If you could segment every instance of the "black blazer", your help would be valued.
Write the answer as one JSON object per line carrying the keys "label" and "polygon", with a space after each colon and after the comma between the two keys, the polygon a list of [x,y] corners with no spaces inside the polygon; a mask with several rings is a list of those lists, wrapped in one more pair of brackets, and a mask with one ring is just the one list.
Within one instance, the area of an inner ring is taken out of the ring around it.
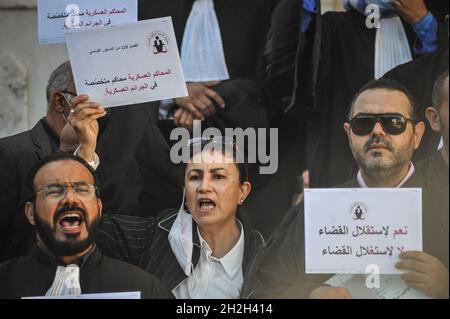
{"label": "black blazer", "polygon": [[[105,255],[131,263],[144,269],[154,275],[161,280],[168,286],[169,290],[173,290],[177,285],[183,281],[186,277],[170,247],[168,235],[177,215],[177,210],[170,209],[159,214],[157,218],[138,218],[131,216],[108,215],[106,214],[102,217],[100,225],[100,230],[97,236],[96,243]],[[244,228],[244,255],[243,264],[244,282],[246,271],[253,261],[254,256],[260,248],[264,246],[264,239],[260,233],[250,228],[247,222],[241,220]],[[197,232],[195,231],[197,226],[193,220],[193,240],[194,244],[193,257],[193,264],[197,265],[200,255],[200,244]]]}
{"label": "black blazer", "polygon": [[[26,200],[24,191],[27,174],[34,164],[46,156],[52,153],[50,139],[44,126],[42,118],[31,130],[13,136],[0,139],[0,262],[17,256],[13,251],[24,251],[25,247],[30,247],[34,240],[34,235],[30,239],[28,234],[32,233],[33,230],[25,216],[24,209],[24,205]],[[26,238],[31,240],[20,240],[20,238]]]}

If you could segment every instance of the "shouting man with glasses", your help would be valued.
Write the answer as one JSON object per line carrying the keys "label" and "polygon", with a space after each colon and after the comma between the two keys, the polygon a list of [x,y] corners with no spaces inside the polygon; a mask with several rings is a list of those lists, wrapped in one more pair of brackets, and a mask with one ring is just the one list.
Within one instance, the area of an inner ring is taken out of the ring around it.
{"label": "shouting man with glasses", "polygon": [[[27,174],[34,164],[46,156],[59,150],[72,152],[85,141],[80,140],[69,122],[75,118],[89,122],[87,129],[95,134],[95,142],[98,154],[102,162],[97,171],[102,193],[103,206],[110,211],[126,213],[142,211],[141,207],[152,207],[146,212],[155,214],[177,203],[182,191],[176,182],[180,179],[170,160],[170,149],[157,126],[157,109],[150,103],[108,109],[84,95],[77,96],[70,62],[66,61],[59,66],[51,73],[47,86],[47,114],[31,130],[17,135],[0,139],[0,232],[0,262],[27,254],[35,241],[34,230],[27,221],[23,213],[26,200],[24,192]],[[85,158],[95,166],[95,159]],[[118,155],[117,149],[123,150]]]}
{"label": "shouting man with glasses", "polygon": [[76,93],[70,62],[65,62],[56,68],[50,75],[46,89],[47,105],[46,115],[30,130],[16,135],[0,139],[0,179],[0,236],[0,262],[25,253],[30,245],[28,239],[33,240],[32,230],[23,213],[25,201],[24,187],[27,175],[35,163],[47,156],[58,151],[60,147],[60,134],[66,124],[66,120],[70,113],[70,107],[67,101],[74,97]]}
{"label": "shouting man with glasses", "polygon": [[38,162],[30,172],[27,185],[28,200],[25,211],[27,219],[37,229],[37,243],[28,255],[0,264],[0,298],[14,298],[48,296],[62,296],[86,294],[120,292],[140,292],[142,298],[170,298],[169,293],[155,277],[131,265],[103,256],[95,245],[94,240],[98,227],[102,210],[102,203],[99,197],[95,173],[85,161],[73,155],[62,153],[55,153]]}
{"label": "shouting man with glasses", "polygon": [[[382,79],[370,82],[359,91],[353,99],[348,121],[344,126],[354,158],[360,169],[356,177],[351,181],[339,186],[345,188],[395,188],[399,187],[422,188],[423,216],[423,252],[406,252],[400,255],[401,262],[397,263],[398,268],[407,271],[401,278],[411,287],[419,290],[433,298],[448,298],[448,257],[449,253],[448,238],[448,211],[449,207],[448,187],[436,183],[416,172],[411,159],[413,153],[419,146],[425,127],[423,122],[415,122],[416,104],[408,91],[400,84],[394,81]],[[245,287],[244,295],[254,298],[353,298],[345,288],[323,286],[324,282],[329,279],[330,275],[310,275],[305,273],[304,206],[301,204],[287,213],[283,221],[267,245],[267,249],[258,256],[253,268],[249,286]]]}

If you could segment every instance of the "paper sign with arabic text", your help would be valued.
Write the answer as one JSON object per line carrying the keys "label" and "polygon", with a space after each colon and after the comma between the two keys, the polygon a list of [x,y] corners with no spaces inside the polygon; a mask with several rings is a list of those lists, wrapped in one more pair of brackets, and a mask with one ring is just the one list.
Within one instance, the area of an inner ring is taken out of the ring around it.
{"label": "paper sign with arabic text", "polygon": [[322,273],[363,274],[376,268],[380,274],[398,274],[403,273],[396,269],[395,265],[399,260],[399,253],[414,250],[422,251],[422,189],[400,189],[305,189],[305,245],[306,273]]}
{"label": "paper sign with arabic text", "polygon": [[167,17],[118,26],[111,28],[69,33],[67,37],[67,45],[78,95],[79,94],[88,94],[91,100],[101,103],[105,107],[110,107],[142,103],[186,96],[187,92],[171,18]]}
{"label": "paper sign with arabic text", "polygon": [[65,42],[65,33],[73,29],[83,30],[114,26],[119,24],[137,22],[137,0],[42,0],[38,0],[38,20],[39,40],[40,44],[61,43]]}

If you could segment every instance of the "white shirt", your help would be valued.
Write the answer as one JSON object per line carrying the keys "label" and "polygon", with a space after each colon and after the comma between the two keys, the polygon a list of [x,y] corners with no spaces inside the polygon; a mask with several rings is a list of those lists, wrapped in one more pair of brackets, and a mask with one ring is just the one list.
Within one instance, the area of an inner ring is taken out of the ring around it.
{"label": "white shirt", "polygon": [[244,230],[239,221],[241,231],[240,238],[233,248],[223,257],[219,259],[212,256],[212,251],[197,229],[200,242],[200,256],[199,261],[192,274],[171,291],[177,299],[239,299],[243,281],[242,263],[244,254]]}
{"label": "white shirt", "polygon": [[199,82],[221,80],[219,81],[227,80],[230,78],[224,52],[220,27],[214,7],[214,0],[196,0],[194,3],[186,24],[181,49],[181,60],[186,82]]}
{"label": "white shirt", "polygon": [[[97,153],[94,152],[94,157],[93,161],[87,162],[91,167],[95,172],[100,164],[100,160],[97,154]],[[78,146],[74,153],[74,156],[79,156],[77,155],[79,148],[82,146]]]}

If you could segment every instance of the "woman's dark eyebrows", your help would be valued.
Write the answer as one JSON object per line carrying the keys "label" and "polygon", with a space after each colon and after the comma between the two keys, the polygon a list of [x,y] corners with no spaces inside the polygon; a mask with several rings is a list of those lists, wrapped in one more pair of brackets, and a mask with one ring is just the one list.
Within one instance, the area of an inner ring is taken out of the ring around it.
{"label": "woman's dark eyebrows", "polygon": [[[208,171],[210,172],[213,173],[220,171],[225,171],[225,172],[229,171],[225,168],[220,167],[218,168],[212,168]],[[189,173],[203,173],[204,170],[202,169],[194,168],[189,170]]]}

